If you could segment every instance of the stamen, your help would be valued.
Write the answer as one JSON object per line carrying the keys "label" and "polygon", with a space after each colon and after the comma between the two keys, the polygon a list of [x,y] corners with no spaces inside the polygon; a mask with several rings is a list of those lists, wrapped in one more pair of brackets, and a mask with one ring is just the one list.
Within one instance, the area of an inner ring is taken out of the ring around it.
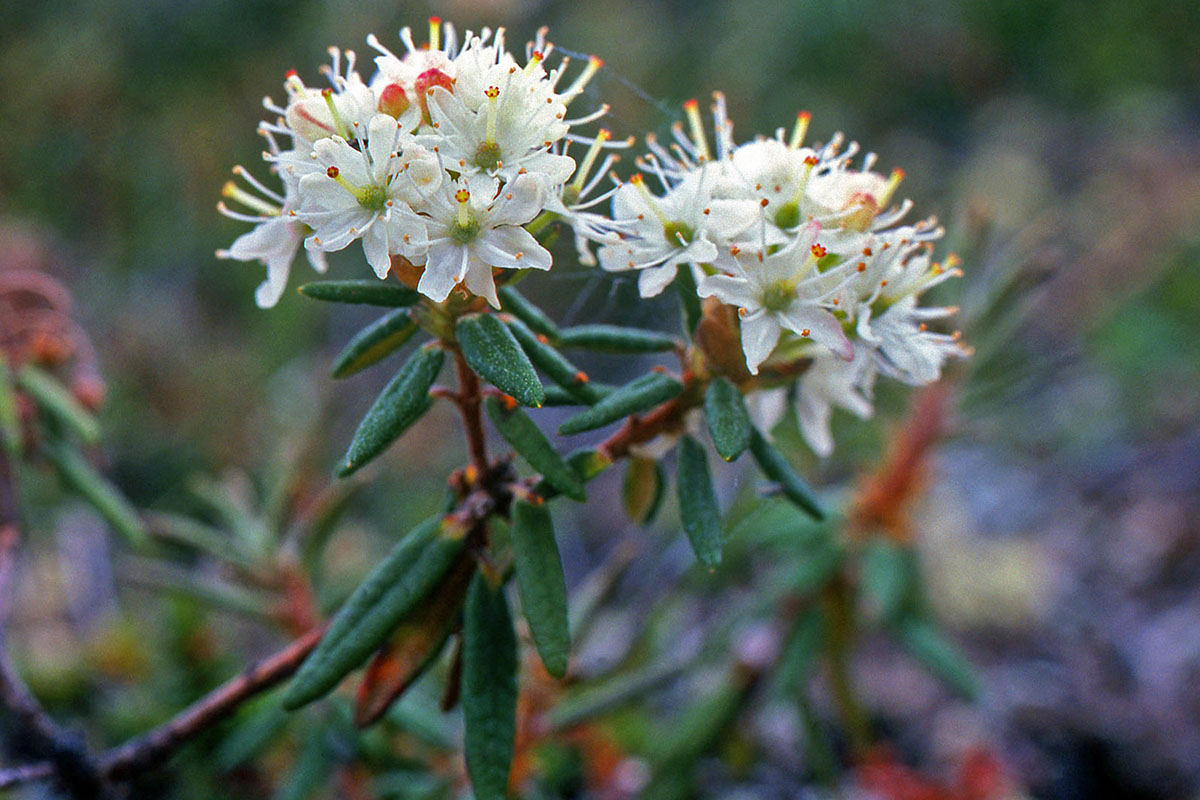
{"label": "stamen", "polygon": [[459,205],[457,213],[457,222],[459,226],[465,228],[469,226],[470,220],[470,210],[468,205],[470,194],[468,190],[464,189],[460,189],[455,192],[454,198]]}
{"label": "stamen", "polygon": [[440,17],[432,15],[429,19],[429,50],[437,50],[441,49],[441,42],[440,37],[442,21]]}
{"label": "stamen", "polygon": [[535,51],[524,69],[524,73],[526,76],[531,75],[544,58],[544,54],[539,51]]}
{"label": "stamen", "polygon": [[801,147],[807,133],[811,116],[810,112],[806,111],[802,111],[797,114],[797,119],[789,143],[790,149],[797,149]]}
{"label": "stamen", "polygon": [[349,126],[345,122],[335,104],[333,98],[333,90],[328,88],[321,91],[329,110],[338,134],[348,141],[352,137]]}
{"label": "stamen", "polygon": [[226,182],[222,188],[222,196],[238,202],[248,208],[269,216],[277,216],[281,213],[282,209],[244,190],[231,180]]}
{"label": "stamen", "polygon": [[684,103],[683,107],[688,120],[692,138],[698,153],[699,161],[711,161],[711,156],[700,115],[698,103],[694,98]]}
{"label": "stamen", "polygon": [[603,60],[594,55],[589,57],[587,65],[582,72],[570,85],[562,94],[563,102],[568,105],[572,99],[583,91],[586,86],[604,64]]}
{"label": "stamen", "polygon": [[881,192],[878,201],[878,206],[881,208],[888,205],[892,196],[905,176],[905,172],[901,168],[896,168],[892,172],[887,183]]}
{"label": "stamen", "polygon": [[576,171],[576,177],[569,187],[577,197],[581,195],[589,173],[604,145],[611,137],[611,131],[602,128],[597,134],[586,154]]}

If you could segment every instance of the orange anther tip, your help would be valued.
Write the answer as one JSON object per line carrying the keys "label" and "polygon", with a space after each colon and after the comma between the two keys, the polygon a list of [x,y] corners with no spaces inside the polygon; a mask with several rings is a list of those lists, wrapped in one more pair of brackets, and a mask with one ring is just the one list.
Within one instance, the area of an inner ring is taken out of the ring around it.
{"label": "orange anther tip", "polygon": [[698,108],[698,102],[695,98],[687,100],[683,104],[684,109]]}
{"label": "orange anther tip", "polygon": [[764,208],[768,206],[769,205],[769,201],[767,198],[763,198],[760,202],[760,206]]}

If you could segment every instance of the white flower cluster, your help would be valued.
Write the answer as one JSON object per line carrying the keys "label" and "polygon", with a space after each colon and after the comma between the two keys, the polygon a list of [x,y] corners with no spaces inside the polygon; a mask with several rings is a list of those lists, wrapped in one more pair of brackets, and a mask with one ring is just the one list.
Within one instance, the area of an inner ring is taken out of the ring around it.
{"label": "white flower cluster", "polygon": [[[272,191],[239,166],[235,172],[249,188],[229,182],[222,193],[252,213],[219,206],[226,215],[256,224],[218,256],[266,264],[268,275],[255,296],[260,307],[275,305],[286,285],[290,268],[302,241],[311,265],[323,273],[326,254],[360,240],[366,260],[380,278],[387,276],[397,255],[422,268],[417,289],[434,301],[444,301],[457,285],[498,307],[493,269],[550,269],[551,255],[524,226],[548,210],[576,228],[582,258],[590,258],[585,240],[605,236],[604,219],[586,210],[606,196],[584,200],[608,168],[605,162],[591,181],[588,176],[608,138],[607,132],[589,139],[570,133],[572,126],[597,119],[606,109],[572,120],[567,109],[601,65],[594,57],[567,88],[559,87],[568,58],[549,71],[543,63],[553,48],[543,33],[528,48],[523,66],[505,48],[503,29],[465,35],[460,49],[454,27],[432,18],[428,47],[415,46],[410,29],[400,31],[406,52],[396,55],[372,36],[367,41],[378,53],[375,76],[367,83],[356,70],[355,54],[331,48],[332,64],[324,70],[331,86],[321,89],[309,87],[293,72],[286,77],[287,105],[263,102],[278,118],[259,127],[270,147],[264,155],[283,187]],[[585,141],[592,146],[579,168],[566,152],[569,141]]]}
{"label": "white flower cluster", "polygon": [[[668,146],[647,136],[648,153],[638,165],[658,183],[662,193],[653,193],[639,174],[620,187],[613,200],[614,229],[620,231],[620,241],[603,245],[598,253],[601,266],[608,271],[638,270],[641,296],[655,296],[676,278],[681,265],[691,270],[700,297],[713,297],[738,309],[742,347],[750,373],[806,359],[811,362],[795,390],[800,429],[817,454],[826,455],[834,448],[828,424],[835,405],[865,418],[872,414],[872,390],[878,373],[915,385],[936,381],[946,358],[966,353],[957,335],[932,332],[926,322],[954,314],[954,308],[921,308],[917,303],[922,292],[960,271],[931,260],[932,242],[943,234],[933,219],[901,226],[911,202],[890,206],[903,173],[898,170],[886,177],[872,171],[875,156],[868,154],[857,168],[850,164],[858,149],[838,135],[821,148],[803,146],[810,117],[801,112],[789,137],[781,128],[775,135],[736,146],[722,95],[714,103],[715,151],[710,149],[695,100],[684,105],[689,125],[676,124]],[[786,388],[770,388],[751,398],[766,428],[782,413]]]}

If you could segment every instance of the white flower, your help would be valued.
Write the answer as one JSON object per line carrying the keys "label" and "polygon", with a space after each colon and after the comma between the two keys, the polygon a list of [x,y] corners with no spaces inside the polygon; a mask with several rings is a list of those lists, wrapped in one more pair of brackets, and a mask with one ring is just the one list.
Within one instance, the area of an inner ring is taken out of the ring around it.
{"label": "white flower", "polygon": [[788,246],[774,253],[762,250],[755,252],[733,248],[739,273],[706,275],[697,287],[700,297],[715,296],[723,302],[738,307],[741,320],[741,337],[748,368],[754,374],[775,348],[785,330],[827,347],[846,361],[853,357],[854,349],[843,331],[841,322],[830,313],[831,301],[845,277],[845,269],[839,266],[821,273],[816,264],[827,252],[815,241],[820,227],[812,223]]}
{"label": "white flower", "polygon": [[502,187],[497,179],[481,174],[464,177],[427,196],[427,205],[422,209],[429,217],[422,218],[428,233],[428,255],[424,271],[418,283],[418,290],[435,301],[444,301],[457,284],[462,283],[473,294],[484,297],[492,306],[499,308],[492,268],[549,270],[552,263],[551,255],[523,226],[544,210],[547,199],[547,187],[543,176],[532,174],[520,175]]}
{"label": "white flower", "polygon": [[592,243],[617,244],[620,240],[618,232],[623,227],[605,215],[589,210],[611,198],[619,189],[619,185],[592,197],[592,194],[604,179],[617,156],[608,153],[595,172],[594,177],[589,177],[601,151],[609,146],[630,146],[633,140],[610,145],[611,133],[603,128],[589,143],[589,149],[577,166],[571,182],[552,187],[546,210],[556,215],[573,229],[577,256],[583,266],[596,266],[597,260],[591,249]]}
{"label": "white flower", "polygon": [[873,413],[872,395],[876,371],[874,361],[869,353],[860,348],[850,362],[829,354],[817,354],[799,381],[796,402],[798,420],[801,432],[809,446],[821,457],[826,457],[832,453],[834,446],[830,426],[833,408],[840,407],[863,419],[869,419]]}
{"label": "white flower", "polygon": [[421,148],[408,141],[395,118],[380,113],[371,119],[367,139],[358,141],[360,149],[355,149],[339,136],[319,140],[313,147],[316,160],[327,168],[324,172],[315,172],[302,177],[299,184],[301,204],[296,213],[300,219],[315,230],[304,245],[311,250],[337,251],[361,237],[367,262],[381,279],[389,273],[391,253],[403,255],[411,260],[423,254],[427,244],[421,219],[412,210],[408,202],[420,196],[419,192],[435,188],[443,179],[442,172],[435,159]]}
{"label": "white flower", "polygon": [[726,256],[718,244],[727,245],[731,238],[749,228],[758,217],[758,207],[750,200],[713,199],[712,193],[720,169],[715,165],[705,165],[687,175],[661,198],[651,195],[640,175],[636,175],[619,189],[613,197],[613,218],[622,228],[620,242],[600,247],[598,254],[601,267],[608,271],[640,270],[639,291],[642,297],[657,296],[674,279],[680,264],[711,264]]}
{"label": "white flower", "polygon": [[342,50],[330,47],[332,65],[325,71],[333,87],[322,90],[306,86],[295,71],[289,73],[285,82],[288,99],[287,107],[282,110],[287,132],[304,142],[311,143],[329,136],[338,135],[348,139],[353,138],[355,125],[365,125],[376,112],[376,98],[355,69],[355,54],[351,51],[345,51],[345,64],[343,69]]}
{"label": "white flower", "polygon": [[934,382],[940,377],[942,367],[947,357],[967,355],[958,334],[939,333],[927,329],[927,321],[944,318],[956,312],[955,308],[919,308],[915,297],[909,296],[889,306],[877,317],[873,319],[869,305],[859,317],[855,331],[862,340],[872,346],[880,370],[889,376],[913,385],[922,385]]}
{"label": "white flower", "polygon": [[[267,278],[257,289],[255,294],[256,304],[261,308],[269,308],[277,303],[286,287],[291,265],[308,228],[290,213],[294,205],[294,187],[285,181],[285,195],[281,195],[269,189],[239,166],[234,168],[234,174],[241,177],[262,196],[257,196],[229,181],[223,187],[223,195],[258,213],[252,215],[230,210],[223,202],[218,204],[219,210],[225,215],[238,220],[257,223],[252,230],[238,237],[228,249],[219,250],[216,254],[219,258],[246,261],[259,261],[267,267]],[[308,261],[318,273],[324,273],[327,268],[324,253],[308,252]]]}
{"label": "white flower", "polygon": [[567,109],[544,77],[538,78],[532,71],[510,66],[495,65],[487,71],[486,78],[492,80],[480,93],[480,98],[469,97],[464,69],[459,71],[459,82],[452,93],[440,86],[429,89],[428,100],[433,132],[419,135],[418,140],[430,148],[436,147],[443,158],[461,172],[468,173],[481,171],[508,181],[523,171],[544,173],[551,184],[562,184],[576,168],[573,159],[550,151],[551,146],[566,134],[568,127],[563,121]]}

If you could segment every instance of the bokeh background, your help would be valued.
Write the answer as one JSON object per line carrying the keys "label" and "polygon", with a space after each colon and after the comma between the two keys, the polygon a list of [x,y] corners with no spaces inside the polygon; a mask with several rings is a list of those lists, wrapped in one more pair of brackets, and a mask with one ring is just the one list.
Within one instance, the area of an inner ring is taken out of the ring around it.
{"label": "bokeh background", "polygon": [[[102,416],[110,474],[140,507],[188,510],[197,480],[264,492],[284,466],[300,464],[310,483],[323,481],[362,412],[388,376],[385,369],[335,384],[325,376],[330,359],[369,313],[323,306],[290,292],[269,312],[252,304],[262,268],[213,257],[245,228],[216,214],[214,203],[235,162],[261,174],[260,98],[281,97],[284,72],[294,68],[314,84],[329,43],[369,53],[363,39],[373,30],[385,41],[434,12],[464,28],[505,25],[516,43],[546,24],[563,52],[596,53],[606,61],[589,94],[613,106],[608,125],[618,137],[666,130],[683,100],[723,89],[740,139],[790,125],[798,108],[813,112],[810,137],[822,141],[839,129],[907,174],[903,192],[948,227],[946,246],[964,256],[966,277],[942,295],[963,306],[962,325],[979,356],[953,373],[955,417],[937,452],[917,518],[931,601],[982,671],[984,692],[974,705],[951,700],[932,679],[883,644],[863,654],[858,677],[866,701],[912,762],[949,765],[967,744],[987,744],[1025,790],[1046,797],[1190,797],[1200,790],[1200,170],[1200,3],[1038,0],[761,2],[517,2],[373,3],[342,0],[2,1],[0,11],[0,262],[42,265],[65,282],[94,341],[110,395]],[[71,511],[33,511],[36,556],[14,624],[34,686],[64,715],[87,714],[101,739],[134,732],[237,662],[261,633],[224,628],[181,600],[131,612],[100,565],[106,550],[92,520]],[[634,569],[589,658],[613,660],[635,639],[649,602],[671,591],[692,599],[677,619],[702,628],[705,592],[729,588],[688,581],[690,558],[669,520],[642,532],[603,510],[568,523],[564,552],[573,584],[619,541],[639,540],[648,556]],[[445,474],[462,460],[449,412],[438,411],[374,472],[352,529],[334,550],[333,574],[360,575],[379,532],[393,531],[436,508]],[[575,266],[563,250],[563,265],[529,293],[568,323],[611,319],[661,327],[672,306],[637,301],[628,284]],[[790,436],[793,456],[825,487],[846,485],[875,461],[902,417],[906,392],[881,396],[881,422],[838,421],[839,453],[820,465]],[[746,736],[759,743],[802,738],[794,723],[768,714]],[[787,779],[765,768],[739,784],[749,796],[786,796]],[[179,633],[174,657],[138,644],[148,629],[207,636],[200,645]],[[364,268],[352,249],[332,261],[335,277],[360,276]],[[89,696],[98,669],[120,685],[126,690]],[[723,498],[748,491],[732,472]],[[178,661],[208,665],[187,673]]]}

